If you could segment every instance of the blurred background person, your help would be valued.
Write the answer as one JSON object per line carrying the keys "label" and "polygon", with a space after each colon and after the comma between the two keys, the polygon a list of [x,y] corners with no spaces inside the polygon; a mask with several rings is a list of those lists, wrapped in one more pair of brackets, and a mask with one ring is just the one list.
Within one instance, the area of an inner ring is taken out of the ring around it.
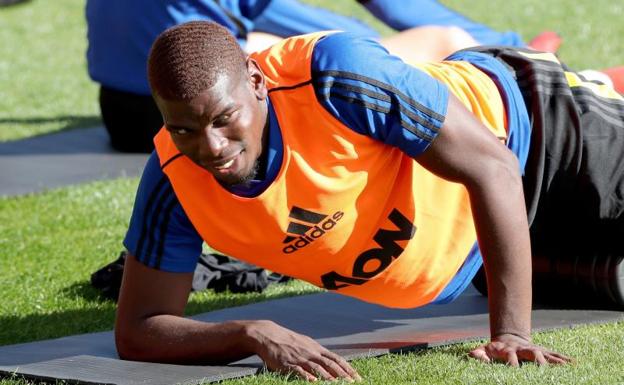
{"label": "blurred background person", "polygon": [[[194,20],[211,20],[225,26],[248,52],[264,48],[285,37],[318,31],[334,29],[348,31],[379,39],[388,50],[408,61],[422,61],[439,60],[460,49],[480,44],[525,45],[519,35],[513,32],[498,32],[468,19],[433,0],[392,1],[388,0],[365,0],[359,2],[381,21],[400,32],[387,38],[381,38],[373,28],[358,20],[293,0],[87,0],[86,11],[89,44],[87,53],[89,76],[100,85],[99,102],[103,121],[115,149],[125,152],[151,152],[153,148],[152,138],[162,125],[162,118],[152,98],[146,75],[146,63],[151,44],[160,33],[171,26]],[[540,49],[558,47],[559,37],[543,35]]]}

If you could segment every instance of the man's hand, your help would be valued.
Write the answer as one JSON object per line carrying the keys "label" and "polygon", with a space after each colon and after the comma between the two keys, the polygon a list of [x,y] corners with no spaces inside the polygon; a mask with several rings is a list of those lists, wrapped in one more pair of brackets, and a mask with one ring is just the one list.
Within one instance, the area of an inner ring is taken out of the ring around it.
{"label": "man's hand", "polygon": [[564,364],[572,361],[572,359],[558,353],[547,350],[544,348],[533,344],[530,340],[511,334],[503,334],[493,338],[488,344],[478,347],[470,352],[470,356],[479,360],[486,362],[502,362],[515,367],[519,366],[519,362],[524,361],[533,362],[539,365],[552,364]]}
{"label": "man's hand", "polygon": [[248,328],[248,334],[256,342],[254,350],[261,358],[270,370],[286,374],[293,373],[309,381],[315,381],[319,379],[326,380],[345,379],[349,381],[358,381],[362,379],[344,358],[328,350],[309,337],[294,332],[269,321],[258,321],[251,324]]}

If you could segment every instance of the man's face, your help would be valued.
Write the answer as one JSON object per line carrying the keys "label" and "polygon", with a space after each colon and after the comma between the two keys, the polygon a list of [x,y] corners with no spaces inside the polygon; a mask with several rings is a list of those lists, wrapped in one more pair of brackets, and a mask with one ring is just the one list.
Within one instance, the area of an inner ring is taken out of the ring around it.
{"label": "man's face", "polygon": [[234,75],[220,75],[215,85],[189,101],[172,101],[162,99],[155,95],[156,102],[163,116],[165,125],[178,149],[195,163],[210,172],[223,184],[232,185],[244,183],[254,178],[258,161],[263,151],[267,112],[265,100],[266,92],[264,77],[253,60],[248,60],[246,72]]}

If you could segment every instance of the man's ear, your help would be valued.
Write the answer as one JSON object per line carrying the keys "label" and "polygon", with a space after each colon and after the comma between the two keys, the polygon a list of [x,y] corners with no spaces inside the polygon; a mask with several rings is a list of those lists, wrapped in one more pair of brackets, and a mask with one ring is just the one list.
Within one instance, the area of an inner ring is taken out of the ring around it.
{"label": "man's ear", "polygon": [[247,69],[250,82],[254,89],[254,92],[258,100],[262,100],[266,99],[267,95],[267,90],[266,86],[265,77],[255,59],[248,57],[246,61]]}

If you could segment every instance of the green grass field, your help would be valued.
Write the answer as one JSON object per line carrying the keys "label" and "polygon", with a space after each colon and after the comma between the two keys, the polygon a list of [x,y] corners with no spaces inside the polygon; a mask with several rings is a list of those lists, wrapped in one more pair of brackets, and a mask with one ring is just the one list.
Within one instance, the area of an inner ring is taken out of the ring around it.
{"label": "green grass field", "polygon": [[93,126],[99,123],[99,109],[96,102],[97,88],[89,79],[86,72],[85,52],[86,48],[86,28],[83,15],[84,1],[68,0],[56,0],[51,2],[37,0],[6,8],[0,8],[0,92],[0,141],[22,138],[47,132],[70,128]]}
{"label": "green grass field", "polygon": [[[88,282],[91,272],[117,256],[128,220],[137,183],[137,179],[121,179],[53,190],[39,194],[0,199],[0,345],[4,345],[109,329],[113,327],[114,303],[100,298]],[[14,140],[53,131],[99,124],[96,86],[88,80],[84,55],[86,29],[83,17],[84,0],[34,1],[0,10],[0,141]],[[483,365],[467,358],[466,353],[473,344],[451,346],[408,355],[397,355],[356,361],[355,366],[365,378],[365,383],[378,384],[623,384],[624,377],[624,322],[537,334],[535,338],[539,342],[575,357],[577,363],[563,367],[540,367],[529,364],[517,369],[499,365]],[[599,67],[624,63],[624,3],[610,0],[547,1],[527,0],[512,2],[500,0],[448,0],[444,2],[474,18],[498,28],[518,30],[526,39],[545,29],[557,30],[565,39],[560,55],[574,68]],[[317,291],[312,287],[299,281],[284,286],[274,287],[262,294],[235,295],[206,292],[193,294],[186,313],[191,314],[256,301]],[[307,0],[314,4],[321,5],[371,21],[370,16],[352,1]],[[225,383],[230,384],[269,384],[296,383],[277,376],[267,374]],[[22,383],[16,379],[4,379],[1,384]],[[385,35],[390,32],[376,24]]]}
{"label": "green grass field", "polygon": [[[0,110],[0,141],[13,140],[51,131],[99,124],[96,87],[87,76],[85,55],[86,45],[86,30],[83,14],[84,0],[34,0],[21,5],[0,9]],[[500,30],[514,30],[520,32],[526,40],[545,29],[557,30],[565,40],[560,54],[571,67],[582,69],[624,64],[624,51],[621,40],[624,35],[624,2],[608,0],[577,0],[572,6],[563,0],[527,0],[512,2],[505,0],[447,0],[443,2],[473,18]],[[360,18],[372,24],[386,35],[391,29],[385,28],[352,0],[333,1],[327,0],[307,0],[307,2]]]}

